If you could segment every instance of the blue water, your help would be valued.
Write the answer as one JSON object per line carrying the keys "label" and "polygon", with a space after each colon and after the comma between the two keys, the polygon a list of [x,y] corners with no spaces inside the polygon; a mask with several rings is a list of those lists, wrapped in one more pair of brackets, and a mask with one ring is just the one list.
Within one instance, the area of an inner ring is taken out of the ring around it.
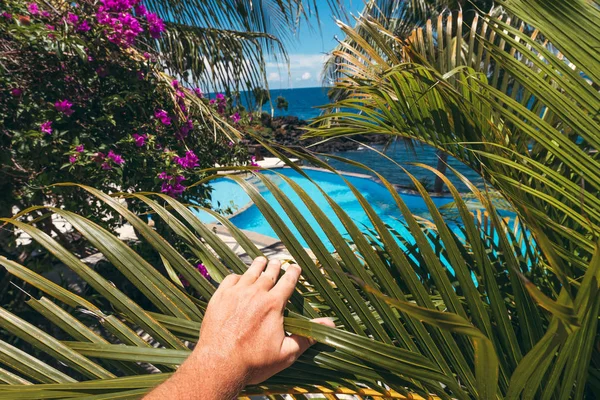
{"label": "blue water", "polygon": [[[356,187],[383,221],[409,240],[410,235],[401,222],[403,218],[391,195],[384,186],[370,179],[347,176],[350,183]],[[366,214],[353,194],[340,177],[331,173],[312,170],[304,170],[308,175],[341,207],[361,230],[365,231],[373,227]],[[248,195],[234,182],[226,178],[220,178],[211,182],[213,197],[213,206],[233,205],[235,209],[240,209],[250,202]],[[316,186],[307,179],[291,169],[285,168],[276,171],[291,178],[303,188],[310,197],[327,216],[340,233],[346,234],[345,228]],[[305,218],[329,251],[334,251],[333,246],[316,221],[295,191],[273,171],[262,172],[285,193]],[[255,232],[275,238],[278,237],[256,205],[253,205],[230,219],[233,224],[239,228]],[[308,246],[290,220],[271,192],[256,178],[251,178],[253,183],[260,191],[265,200],[270,204],[291,230],[294,235],[304,247]],[[413,214],[421,215],[426,217],[428,213],[423,199],[419,196],[402,194],[401,197]],[[434,198],[434,202],[438,207],[452,201],[450,197]],[[199,217],[205,222],[214,222],[206,213],[198,212]]]}
{"label": "blue water", "polygon": [[[296,116],[301,119],[309,120],[320,115],[321,111],[317,107],[330,103],[327,94],[329,88],[316,87],[312,88],[284,89],[270,90],[274,108],[276,97],[281,96],[285,97],[289,104],[288,111],[274,109],[274,116]],[[438,161],[436,150],[430,146],[414,142],[414,148],[410,148],[402,141],[396,141],[391,144],[386,151],[386,155],[403,166],[429,189],[431,190],[435,177],[432,173],[422,168],[410,165],[411,162],[423,163],[435,167]],[[413,186],[409,177],[392,162],[376,153],[365,149],[332,154],[363,163],[381,174],[392,183],[407,187]],[[450,156],[448,160],[449,165],[457,170],[478,186],[482,185],[483,181],[475,172]],[[329,164],[340,170],[354,172],[369,173],[362,169],[333,160],[329,160]],[[464,191],[468,189],[451,173],[446,174],[460,191]],[[240,99],[244,107],[249,107],[247,92],[241,92]],[[269,103],[263,105],[263,111],[270,113],[271,111]],[[374,145],[379,150],[383,150],[383,145]],[[252,98],[253,94],[248,94]]]}

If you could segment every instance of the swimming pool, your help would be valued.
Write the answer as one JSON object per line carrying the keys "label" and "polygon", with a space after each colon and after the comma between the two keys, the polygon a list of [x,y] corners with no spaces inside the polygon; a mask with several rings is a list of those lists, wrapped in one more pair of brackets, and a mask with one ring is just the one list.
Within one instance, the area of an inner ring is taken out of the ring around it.
{"label": "swimming pool", "polygon": [[[267,221],[262,215],[257,206],[253,204],[244,209],[250,202],[250,198],[238,184],[228,178],[219,178],[211,182],[213,207],[217,209],[227,207],[241,211],[229,219],[238,228],[277,238],[277,236]],[[358,227],[364,230],[372,228],[372,224],[356,198],[340,177],[335,174],[320,170],[306,169],[304,171],[314,181],[345,211]],[[383,185],[369,178],[345,175],[349,182],[359,190],[384,222],[401,234],[406,233],[406,239],[412,238],[402,224],[403,218],[391,195]],[[291,168],[280,168],[277,172],[290,178],[300,185],[328,217],[336,228],[342,233],[346,233],[344,226],[315,185]],[[295,191],[274,172],[265,170],[262,174],[266,176],[284,192],[307,220],[329,251],[335,250],[324,232],[319,227],[316,221]],[[258,178],[249,178],[265,199],[288,225],[303,246],[308,246],[274,197]],[[428,216],[427,208],[421,196],[409,194],[399,194],[413,214]],[[452,201],[452,197],[434,197],[433,202],[439,207]],[[201,211],[196,213],[203,222],[217,222],[209,215]]]}

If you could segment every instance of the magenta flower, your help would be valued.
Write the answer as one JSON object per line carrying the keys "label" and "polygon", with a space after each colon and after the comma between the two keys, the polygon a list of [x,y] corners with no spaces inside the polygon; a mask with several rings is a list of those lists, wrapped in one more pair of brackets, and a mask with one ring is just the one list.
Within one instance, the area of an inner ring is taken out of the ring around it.
{"label": "magenta flower", "polygon": [[108,162],[104,162],[103,164],[102,162],[101,168],[104,170],[111,170],[112,168],[112,167]]}
{"label": "magenta flower", "polygon": [[6,12],[2,12],[0,15],[1,16],[6,19],[12,19],[12,15],[10,13]]}
{"label": "magenta flower", "polygon": [[146,16],[146,15],[148,12],[145,6],[141,4],[139,4],[134,7],[135,14],[141,16]]}
{"label": "magenta flower", "polygon": [[154,114],[154,117],[159,120],[164,125],[170,125],[171,123],[171,119],[166,111],[162,109],[157,109]]}
{"label": "magenta flower", "polygon": [[228,144],[229,147],[233,147],[234,146],[234,142],[233,141],[229,141]]}
{"label": "magenta flower", "polygon": [[160,38],[161,35],[165,28],[164,22],[154,13],[146,13],[146,17],[149,27],[148,29],[152,38],[156,39]]}
{"label": "magenta flower", "polygon": [[230,116],[230,117],[235,124],[240,123],[238,122],[242,119],[241,118],[238,112],[237,112]]}
{"label": "magenta flower", "polygon": [[180,99],[186,98],[185,97],[185,93],[184,92],[180,90],[176,90],[176,96]]}
{"label": "magenta flower", "polygon": [[200,98],[204,97],[203,96],[203,94],[200,88],[194,88],[193,90],[196,95]]}
{"label": "magenta flower", "polygon": [[52,121],[46,121],[40,125],[40,128],[41,132],[48,134],[52,134]]}
{"label": "magenta flower", "polygon": [[132,135],[134,139],[135,145],[138,147],[143,147],[147,138],[147,136],[148,135],[144,134],[141,135],[136,133]]}
{"label": "magenta flower", "polygon": [[185,123],[180,127],[179,135],[176,137],[180,140],[184,139],[194,127],[193,122],[191,119],[187,119]]}
{"label": "magenta flower", "polygon": [[91,28],[87,20],[83,20],[77,27],[77,31],[82,32],[88,32]]}
{"label": "magenta flower", "polygon": [[64,100],[58,101],[54,104],[55,108],[57,111],[62,113],[67,116],[73,115],[74,111],[72,108],[73,104],[68,100],[66,99]]}
{"label": "magenta flower", "polygon": [[203,277],[207,279],[210,279],[211,277],[206,267],[203,263],[199,263],[196,267]]}
{"label": "magenta flower", "polygon": [[165,193],[172,197],[176,197],[185,191],[186,187],[180,183],[186,178],[180,175],[172,178],[171,180],[163,182],[161,186],[161,192]]}
{"label": "magenta flower", "polygon": [[34,15],[38,15],[39,13],[39,8],[37,4],[35,3],[29,3],[27,6],[27,8],[30,14]]}
{"label": "magenta flower", "polygon": [[260,166],[256,161],[256,157],[254,156],[251,157],[250,166],[258,167]]}
{"label": "magenta flower", "polygon": [[225,95],[221,93],[217,93],[219,94],[216,94],[216,99],[220,101],[226,100],[225,99]]}
{"label": "magenta flower", "polygon": [[82,143],[81,145],[77,145],[75,148],[75,151],[79,153],[85,152],[84,151],[84,146]]}
{"label": "magenta flower", "polygon": [[172,80],[171,84],[173,87],[173,88],[177,89],[179,88],[179,84],[178,80]]}
{"label": "magenta flower", "polygon": [[144,77],[144,72],[142,71],[136,71],[136,73],[138,80],[144,80],[145,76]]}
{"label": "magenta flower", "polygon": [[148,60],[148,59],[152,58],[151,57],[150,53],[146,52],[144,52],[143,55],[144,58]]}
{"label": "magenta flower", "polygon": [[55,31],[55,27],[53,25],[47,24],[45,25],[46,29],[53,31]]}
{"label": "magenta flower", "polygon": [[159,172],[158,178],[164,180],[171,180],[169,179],[173,178],[164,171],[160,173]]}
{"label": "magenta flower", "polygon": [[78,23],[79,17],[76,15],[70,12],[69,12],[67,16],[67,18],[68,22],[74,25],[75,25]]}
{"label": "magenta flower", "polygon": [[188,169],[196,167],[200,164],[198,163],[199,159],[192,150],[188,150],[183,158],[178,156],[174,157],[174,161],[183,168]]}
{"label": "magenta flower", "polygon": [[115,153],[111,150],[110,149],[106,157],[112,160],[115,164],[120,165],[121,165],[125,162],[121,155],[119,155]]}
{"label": "magenta flower", "polygon": [[69,156],[69,163],[74,164],[76,161],[77,163],[77,157],[76,155],[73,155]]}
{"label": "magenta flower", "polygon": [[45,11],[42,11],[41,15],[46,18],[50,17],[50,15],[51,15],[49,11],[43,10]]}
{"label": "magenta flower", "polygon": [[23,90],[20,88],[15,88],[11,89],[11,95],[15,97],[19,97],[23,94]]}

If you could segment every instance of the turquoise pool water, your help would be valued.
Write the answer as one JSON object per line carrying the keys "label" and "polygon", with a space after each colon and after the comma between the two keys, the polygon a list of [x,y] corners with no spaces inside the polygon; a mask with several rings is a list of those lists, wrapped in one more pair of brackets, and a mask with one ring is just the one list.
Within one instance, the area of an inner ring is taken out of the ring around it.
{"label": "turquoise pool water", "polygon": [[[331,173],[307,169],[305,171],[350,217],[361,230],[372,229],[372,225],[356,198],[340,177]],[[349,181],[361,192],[383,221],[401,234],[405,233],[410,242],[410,236],[401,223],[403,218],[391,195],[384,186],[368,178],[345,176]],[[212,190],[212,203],[215,208],[231,207],[240,210],[250,202],[248,195],[232,179],[220,178],[211,182]],[[299,184],[324,212],[339,231],[346,234],[346,230],[316,186],[307,179],[291,169],[283,168],[276,171],[289,177]],[[251,206],[229,219],[236,227],[272,237],[278,237],[255,205]],[[334,250],[330,242],[300,198],[289,185],[273,172],[267,171],[262,172],[289,197],[316,232],[329,251]],[[257,178],[250,178],[252,183],[259,189],[262,195],[288,225],[303,246],[307,246],[275,198]],[[428,216],[426,205],[420,196],[407,194],[400,195],[413,214]],[[449,197],[434,198],[434,203],[439,207],[453,200]],[[213,218],[204,212],[198,212],[198,216],[205,222],[215,222]]]}

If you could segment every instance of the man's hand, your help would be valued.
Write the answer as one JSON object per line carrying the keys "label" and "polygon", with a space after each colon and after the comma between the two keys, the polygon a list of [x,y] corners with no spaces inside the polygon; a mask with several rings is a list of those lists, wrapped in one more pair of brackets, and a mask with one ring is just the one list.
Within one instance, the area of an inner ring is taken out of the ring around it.
{"label": "man's hand", "polygon": [[[233,274],[226,277],[210,301],[202,325],[198,344],[188,359],[171,378],[148,395],[147,399],[171,398],[212,400],[213,399],[230,399],[238,394],[245,385],[259,383],[291,365],[313,343],[310,339],[295,335],[286,336],[283,327],[283,314],[287,301],[292,294],[301,272],[297,265],[290,265],[283,276],[277,281],[281,266],[278,260],[267,261],[264,257],[258,257],[242,276]],[[329,326],[335,326],[329,319],[323,318],[314,321]]]}

